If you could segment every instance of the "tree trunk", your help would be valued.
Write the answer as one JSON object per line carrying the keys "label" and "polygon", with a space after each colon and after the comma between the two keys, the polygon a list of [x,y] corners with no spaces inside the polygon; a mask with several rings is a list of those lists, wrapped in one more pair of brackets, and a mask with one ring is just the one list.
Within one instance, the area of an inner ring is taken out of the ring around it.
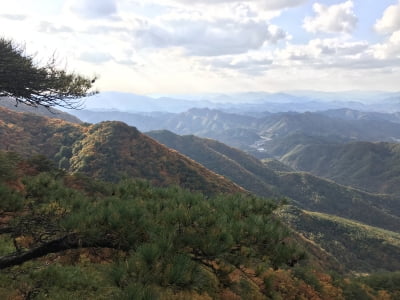
{"label": "tree trunk", "polygon": [[51,253],[55,253],[71,249],[82,248],[100,247],[103,248],[116,248],[115,244],[112,243],[112,241],[97,241],[92,243],[90,242],[81,241],[77,234],[70,234],[58,239],[51,241],[40,246],[32,249],[25,252],[19,253],[14,253],[6,256],[0,257],[0,270],[13,266],[20,265],[27,261],[41,257]]}

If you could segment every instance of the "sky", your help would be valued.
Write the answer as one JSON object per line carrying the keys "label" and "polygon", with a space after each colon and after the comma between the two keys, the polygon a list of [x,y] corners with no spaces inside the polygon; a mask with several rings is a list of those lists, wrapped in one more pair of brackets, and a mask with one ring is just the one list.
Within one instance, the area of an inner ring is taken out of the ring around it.
{"label": "sky", "polygon": [[400,91],[400,0],[351,0],[347,1],[327,0],[313,1],[307,0],[53,0],[0,0],[0,21],[1,35],[26,48],[26,54],[34,55],[39,65],[55,54],[60,68],[90,76],[97,75],[96,88],[100,91],[116,91],[143,94],[220,93],[252,91],[273,92],[295,90],[341,91],[352,90]]}

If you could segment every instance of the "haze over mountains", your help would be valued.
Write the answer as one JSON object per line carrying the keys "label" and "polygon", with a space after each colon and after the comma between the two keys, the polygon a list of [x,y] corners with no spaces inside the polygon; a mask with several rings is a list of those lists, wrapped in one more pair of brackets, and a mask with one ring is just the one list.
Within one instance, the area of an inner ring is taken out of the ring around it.
{"label": "haze over mountains", "polygon": [[253,92],[230,94],[198,94],[160,95],[146,96],[129,93],[111,92],[103,92],[85,100],[85,109],[98,111],[111,110],[130,112],[152,112],[159,111],[177,113],[183,112],[191,108],[209,108],[220,109],[225,111],[242,113],[249,112],[261,112],[265,111],[274,112],[296,111],[301,112],[343,108],[344,107],[363,111],[396,112],[399,110],[400,102],[400,92],[355,92],[357,91],[331,93],[327,92],[301,91],[295,91],[293,92],[270,93],[262,92]]}

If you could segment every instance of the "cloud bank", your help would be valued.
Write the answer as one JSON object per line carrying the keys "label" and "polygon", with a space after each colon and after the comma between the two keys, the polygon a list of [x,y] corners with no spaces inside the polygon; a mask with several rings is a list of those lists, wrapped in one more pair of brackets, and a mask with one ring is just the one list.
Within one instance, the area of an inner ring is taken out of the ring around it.
{"label": "cloud bank", "polygon": [[[31,0],[20,0],[27,9],[15,14],[16,3],[8,2],[3,7],[0,16],[0,25],[5,31],[5,35],[31,46],[30,53],[41,52],[44,56],[57,50],[60,57],[66,57],[73,70],[102,75],[99,82],[106,87],[151,90],[168,90],[175,93],[177,89],[221,89],[230,87],[240,89],[266,89],[288,86],[309,88],[321,83],[321,87],[328,87],[330,81],[344,87],[356,82],[358,88],[386,86],[395,87],[398,79],[394,74],[400,73],[400,1],[386,0],[387,5],[380,4],[380,11],[374,11],[376,17],[367,20],[360,7],[366,4],[361,0],[316,1],[300,0],[88,0],[65,0],[55,15],[41,15],[39,7],[35,13],[30,13],[34,8]],[[57,5],[47,11],[56,11]],[[34,2],[39,6],[43,2]]]}
{"label": "cloud bank", "polygon": [[382,18],[378,20],[377,21],[374,28],[377,32],[382,33],[391,33],[395,31],[400,30],[400,0],[396,5],[392,5],[387,8],[384,12]]}
{"label": "cloud bank", "polygon": [[313,4],[313,9],[316,15],[313,17],[306,17],[304,20],[303,27],[306,31],[314,33],[320,32],[331,33],[349,33],[353,32],[357,25],[358,19],[354,13],[353,9],[354,5],[352,1],[346,1],[346,2],[339,4],[328,6],[318,3]]}

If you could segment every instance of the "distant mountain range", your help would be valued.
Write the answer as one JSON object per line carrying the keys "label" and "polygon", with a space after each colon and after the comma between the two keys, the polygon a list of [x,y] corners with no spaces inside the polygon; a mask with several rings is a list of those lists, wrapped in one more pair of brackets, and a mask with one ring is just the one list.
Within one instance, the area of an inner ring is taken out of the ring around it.
{"label": "distant mountain range", "polygon": [[120,120],[143,131],[166,129],[178,134],[193,134],[198,136],[216,139],[231,146],[236,147],[251,153],[259,158],[273,157],[275,154],[276,142],[289,139],[294,135],[298,135],[322,138],[326,140],[338,142],[363,141],[378,141],[395,142],[400,141],[400,125],[398,113],[368,113],[344,109],[301,113],[296,112],[280,113],[265,113],[261,116],[257,115],[228,113],[220,110],[204,108],[193,108],[185,112],[175,114],[171,113],[148,113],[144,114],[112,111],[108,112],[76,111],[75,115],[84,121],[95,123],[107,120]]}
{"label": "distant mountain range", "polygon": [[151,97],[129,93],[111,92],[104,92],[86,99],[85,104],[87,110],[106,111],[110,110],[128,112],[152,112],[156,111],[177,113],[186,111],[191,108],[209,108],[223,110],[229,112],[241,113],[246,112],[261,112],[265,111],[274,112],[282,112],[295,111],[299,112],[312,111],[318,111],[330,109],[346,108],[367,111],[391,112],[400,110],[400,93],[376,92],[365,93],[361,92],[350,92],[332,93],[305,91],[296,91],[294,92],[275,93],[255,92],[228,94],[206,94],[184,95],[154,95]]}
{"label": "distant mountain range", "polygon": [[396,123],[400,123],[400,111],[392,113],[370,112],[360,111],[344,108],[340,109],[321,111],[320,113],[329,117],[334,118],[346,120],[369,120],[384,121],[388,121]]}
{"label": "distant mountain range", "polygon": [[339,183],[348,185],[365,190],[378,193],[400,194],[398,183],[399,173],[396,166],[399,164],[396,145],[400,140],[400,113],[363,112],[344,108],[317,112],[259,113],[254,115],[229,113],[220,110],[204,108],[194,108],[182,113],[159,113],[137,114],[122,112],[92,112],[82,111],[76,112],[82,119],[97,122],[107,119],[120,119],[144,131],[166,129],[177,134],[186,135],[191,134],[201,137],[211,138],[240,149],[260,159],[275,158],[294,170],[310,172],[315,175],[334,180]]}

